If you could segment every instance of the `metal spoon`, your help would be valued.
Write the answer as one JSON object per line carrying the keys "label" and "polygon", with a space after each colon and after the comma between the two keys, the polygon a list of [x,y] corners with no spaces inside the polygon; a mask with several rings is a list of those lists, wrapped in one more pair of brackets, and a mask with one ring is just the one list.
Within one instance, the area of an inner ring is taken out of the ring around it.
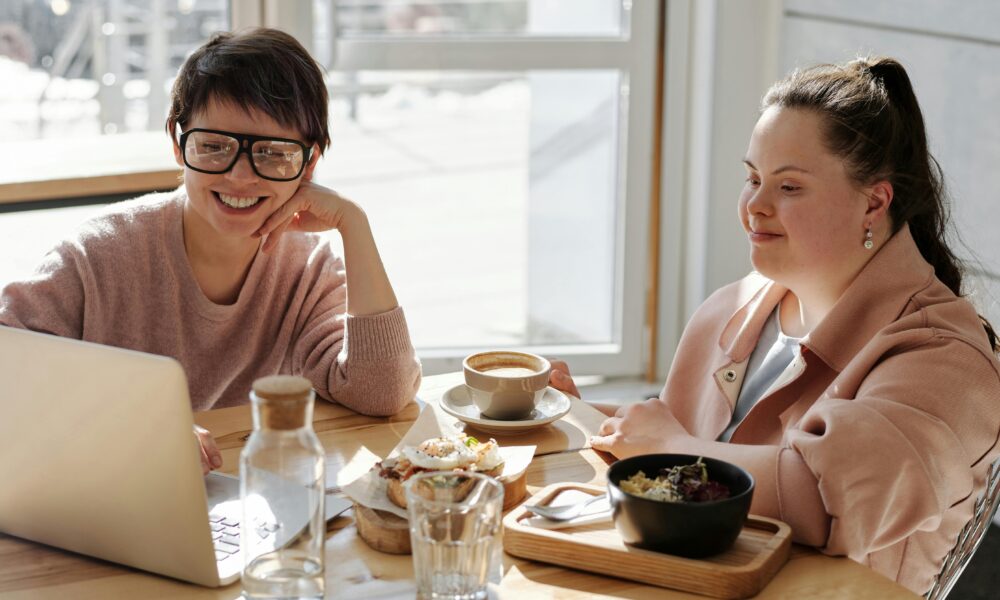
{"label": "metal spoon", "polygon": [[525,509],[537,515],[550,520],[557,521],[567,521],[573,519],[583,512],[586,507],[600,500],[608,498],[606,494],[600,494],[579,502],[572,504],[553,506],[547,506],[535,505],[525,506]]}

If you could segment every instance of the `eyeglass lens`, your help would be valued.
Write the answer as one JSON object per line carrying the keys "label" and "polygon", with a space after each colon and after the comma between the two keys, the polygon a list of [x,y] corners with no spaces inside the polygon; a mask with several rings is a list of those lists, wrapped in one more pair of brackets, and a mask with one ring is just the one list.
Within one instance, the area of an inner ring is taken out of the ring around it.
{"label": "eyeglass lens", "polygon": [[[221,173],[228,171],[235,162],[235,156],[239,153],[240,143],[235,138],[222,134],[198,131],[194,131],[187,137],[184,152],[185,161],[193,168],[208,172]],[[252,144],[251,151],[252,160],[258,174],[265,178],[286,179],[297,177],[302,168],[304,156],[301,146],[291,142],[275,140],[257,140]]]}

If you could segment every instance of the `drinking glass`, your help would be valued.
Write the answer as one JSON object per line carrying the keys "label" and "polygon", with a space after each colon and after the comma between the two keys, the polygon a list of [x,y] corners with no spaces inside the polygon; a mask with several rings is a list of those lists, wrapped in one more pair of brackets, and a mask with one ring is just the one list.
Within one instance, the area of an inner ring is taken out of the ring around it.
{"label": "drinking glass", "polygon": [[417,474],[407,481],[406,490],[412,551],[418,598],[426,600],[479,600],[487,597],[486,587],[491,573],[499,572],[502,531],[501,521],[504,491],[501,482],[484,474],[458,471],[431,471]]}

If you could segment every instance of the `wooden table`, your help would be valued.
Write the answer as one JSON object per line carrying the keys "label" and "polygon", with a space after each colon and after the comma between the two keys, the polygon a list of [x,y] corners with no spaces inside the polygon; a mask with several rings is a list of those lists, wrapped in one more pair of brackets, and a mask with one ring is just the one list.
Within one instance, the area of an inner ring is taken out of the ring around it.
{"label": "wooden table", "polygon": [[[0,534],[0,599],[210,598],[231,600],[241,596],[239,583],[220,589],[203,588]],[[414,591],[411,557],[382,554],[373,550],[358,538],[349,512],[330,523],[326,545],[327,597],[374,598],[413,598]],[[527,472],[529,495],[554,482],[569,481],[603,484],[607,465],[605,457],[587,447],[587,440],[605,417],[584,402],[575,400],[570,414],[550,427],[507,439],[497,438],[501,444],[537,444],[536,456]],[[807,548],[795,547],[789,562],[757,598],[840,598],[873,599],[916,598],[911,592],[852,560],[825,556]],[[520,559],[504,555],[504,578],[496,591],[501,598],[703,598],[696,596]],[[313,425],[327,452],[327,469],[340,469],[362,446],[382,457],[397,444],[421,410],[415,403],[391,418],[366,417],[327,403],[317,403]],[[225,462],[222,472],[237,473],[239,452],[252,427],[248,406],[195,414],[197,422],[215,434]],[[432,406],[446,389],[461,381],[461,374],[425,377],[418,396]]]}

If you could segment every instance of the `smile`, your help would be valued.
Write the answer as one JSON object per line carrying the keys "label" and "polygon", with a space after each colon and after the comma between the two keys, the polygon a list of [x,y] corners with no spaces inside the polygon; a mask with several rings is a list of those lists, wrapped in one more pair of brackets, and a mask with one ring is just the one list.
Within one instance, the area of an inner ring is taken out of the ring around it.
{"label": "smile", "polygon": [[750,231],[748,235],[751,242],[764,242],[776,240],[782,237],[781,235],[769,233],[761,232]]}
{"label": "smile", "polygon": [[256,205],[259,201],[263,199],[263,196],[253,197],[241,197],[217,192],[213,192],[217,199],[230,208],[239,209],[245,209]]}

